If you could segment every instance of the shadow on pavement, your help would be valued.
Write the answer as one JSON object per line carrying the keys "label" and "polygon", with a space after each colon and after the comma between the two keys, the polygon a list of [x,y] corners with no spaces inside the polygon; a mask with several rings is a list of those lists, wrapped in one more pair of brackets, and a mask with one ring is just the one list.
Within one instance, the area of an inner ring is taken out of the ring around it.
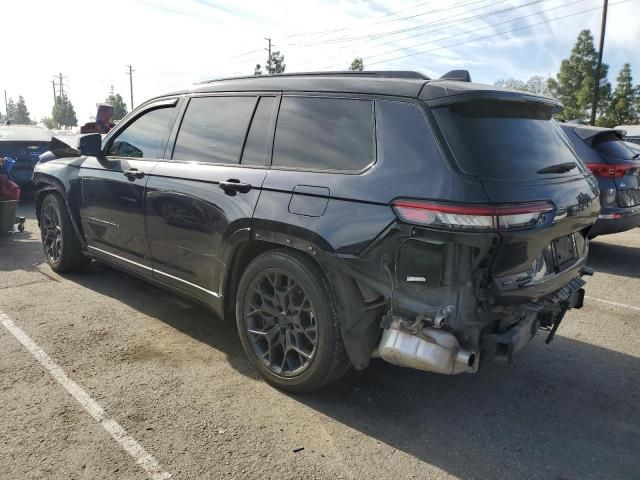
{"label": "shadow on pavement", "polygon": [[[307,396],[294,396],[295,400],[355,430],[463,479],[505,478],[596,479],[611,478],[640,479],[640,359],[635,357],[557,335],[555,341],[548,347],[540,336],[518,357],[515,365],[488,365],[477,374],[448,377],[399,368],[377,361],[366,371],[351,372],[339,382]],[[67,277],[80,285],[116,299],[227,355],[232,367],[252,378],[258,377],[243,353],[233,322],[212,321],[213,314],[198,306],[178,301],[175,297],[108,267],[93,264],[88,271]]]}
{"label": "shadow on pavement", "polygon": [[631,277],[634,278],[640,278],[640,248],[601,242],[596,241],[591,242],[588,260],[588,265],[598,272]]}

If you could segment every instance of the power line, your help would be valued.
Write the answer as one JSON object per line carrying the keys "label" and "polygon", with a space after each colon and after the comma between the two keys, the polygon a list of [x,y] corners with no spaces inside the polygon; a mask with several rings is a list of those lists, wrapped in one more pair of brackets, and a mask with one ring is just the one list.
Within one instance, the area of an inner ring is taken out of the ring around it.
{"label": "power line", "polygon": [[264,49],[264,50],[268,51],[268,58],[266,66],[267,68],[267,73],[271,73],[272,67],[271,68],[272,62],[272,45],[273,47],[272,42],[272,41],[271,37],[265,38],[265,39],[268,43],[268,48]]}
{"label": "power line", "polygon": [[[396,44],[397,42],[411,38],[422,36],[453,26],[471,21],[476,20],[475,16],[471,17],[460,17],[460,13],[442,18],[437,22],[433,24],[425,24],[420,27],[424,29],[427,28],[431,30],[422,32],[382,43],[375,44],[374,46],[379,47]],[[377,38],[373,38],[372,40],[365,40],[350,46],[350,48],[354,48],[360,45],[365,45],[372,41],[377,40]],[[433,30],[430,28],[438,25],[442,25],[443,20],[449,20],[453,18],[453,22],[444,22],[448,24]],[[303,62],[300,66],[310,65],[315,62],[312,59],[311,61]],[[328,59],[340,58],[342,54],[325,57]],[[503,3],[510,0],[498,0],[491,5],[496,5],[500,3]],[[496,12],[485,12],[490,15]],[[486,7],[478,7],[482,9]]]}
{"label": "power line", "polygon": [[65,86],[69,86],[64,84],[63,79],[67,79],[68,81],[68,77],[63,75],[64,74],[60,73],[56,76],[53,78],[58,80],[58,95],[61,96],[65,96],[65,94],[64,90]]}
{"label": "power line", "polygon": [[[299,33],[287,35],[286,34],[285,38],[289,38],[303,36],[319,35],[329,33],[333,33],[359,27],[352,27],[342,27],[334,29],[320,31]],[[393,12],[388,13],[376,19],[380,19],[400,13],[432,2],[432,0],[425,2],[421,2],[410,7]],[[361,25],[366,26],[367,24]]]}
{"label": "power line", "polygon": [[263,51],[263,49],[256,49],[242,53],[229,57],[228,57],[224,60],[231,60],[236,59],[241,57],[246,56]]}
{"label": "power line", "polygon": [[[574,1],[528,14],[513,18],[503,21],[487,25],[475,29],[471,32],[460,34],[440,36],[441,37],[405,47],[398,48],[384,52],[361,57],[366,60],[383,56],[396,52],[412,49],[420,46],[437,42],[460,36],[461,35],[466,35],[498,26],[535,16],[579,3],[583,3],[584,0],[574,0]],[[443,30],[448,27],[443,27],[406,38],[411,38],[417,36],[423,36],[427,34],[431,34],[437,31]],[[378,46],[393,44],[396,42],[386,42],[388,43],[377,45]],[[331,68],[338,63],[321,68]]]}
{"label": "power line", "polygon": [[[387,32],[370,34],[350,37],[344,37],[326,40],[317,43],[299,44],[297,46],[311,46],[338,43],[342,43],[365,39],[376,39],[408,32],[413,31],[426,29],[438,26],[454,24],[461,20],[468,21],[485,18],[491,16],[511,11],[525,7],[542,3],[550,0],[531,0],[526,3],[520,5],[512,6],[466,17],[458,18],[454,15],[434,22],[421,25]],[[463,5],[466,6],[488,0],[475,0]],[[501,0],[495,3],[502,3],[507,0]]]}
{"label": "power line", "polygon": [[130,78],[130,93],[131,109],[132,111],[134,106],[133,97],[133,72],[135,71],[132,66],[133,65],[126,65],[128,68],[127,76],[128,74]]}
{"label": "power line", "polygon": [[[499,36],[517,31],[528,29],[544,24],[594,11],[600,10],[603,7],[595,7],[570,14],[550,19],[529,25],[524,26],[493,34],[478,37],[465,41],[451,44],[423,51],[417,52],[369,63],[369,66],[401,59],[422,54],[466,44],[477,41]],[[610,5],[610,6],[619,5],[628,2],[632,0],[623,0]]]}
{"label": "power line", "polygon": [[[430,35],[435,32],[457,26],[477,20],[481,18],[488,18],[505,12],[502,10],[496,11],[492,11],[465,17],[461,17],[453,18],[456,16],[447,17],[441,19],[440,23],[424,26],[425,28],[429,27],[429,31],[421,32],[401,38],[374,45],[380,47],[387,45],[395,45],[399,41],[407,40],[411,38],[421,37],[426,35]],[[400,51],[404,50],[435,41],[437,41],[455,36],[459,36],[461,34],[457,34],[453,35],[449,35],[415,45],[399,48],[389,51],[363,57],[363,59],[378,57],[382,55],[386,55],[395,51]],[[335,58],[339,58],[343,55],[340,54],[327,57],[328,59]],[[513,10],[530,5],[528,4],[513,7]],[[508,23],[517,19],[508,20],[508,21],[495,24],[495,25],[499,25],[503,23]],[[449,22],[442,23],[442,20],[446,20],[454,18]],[[430,28],[430,27],[440,24],[439,28]],[[477,28],[476,30],[481,30],[486,28],[488,26]],[[501,3],[507,0],[501,0],[493,4]],[[537,15],[539,12],[527,15],[530,16]],[[360,42],[360,46],[366,44],[367,42]],[[560,8],[567,5],[565,4],[554,8]],[[344,63],[345,60],[340,62],[340,64]],[[577,2],[583,1],[585,0],[577,0]],[[549,0],[541,0],[545,2]],[[547,10],[542,10],[543,12]]]}
{"label": "power line", "polygon": [[599,44],[598,57],[594,80],[594,88],[592,109],[590,123],[593,127],[595,124],[600,84],[601,72],[601,67],[603,52],[605,35],[607,14],[608,0],[604,0],[601,24],[600,40]]}

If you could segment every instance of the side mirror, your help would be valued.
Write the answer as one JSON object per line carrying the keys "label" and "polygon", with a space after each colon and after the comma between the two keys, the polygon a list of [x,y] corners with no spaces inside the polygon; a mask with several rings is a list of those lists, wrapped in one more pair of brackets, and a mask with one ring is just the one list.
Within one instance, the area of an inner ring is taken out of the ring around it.
{"label": "side mirror", "polygon": [[78,144],[78,149],[82,155],[87,156],[102,156],[102,136],[96,132],[92,134],[88,134],[80,137]]}

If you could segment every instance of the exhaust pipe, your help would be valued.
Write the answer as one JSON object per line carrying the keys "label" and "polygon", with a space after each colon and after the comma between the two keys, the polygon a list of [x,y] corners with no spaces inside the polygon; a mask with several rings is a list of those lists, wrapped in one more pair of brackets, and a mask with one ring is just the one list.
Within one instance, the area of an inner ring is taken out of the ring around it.
{"label": "exhaust pipe", "polygon": [[388,362],[400,366],[449,375],[467,372],[473,372],[477,370],[477,354],[461,349],[458,341],[454,335],[446,331],[429,327],[424,327],[420,333],[415,335],[402,330],[399,321],[395,320],[388,329],[384,331],[376,355]]}

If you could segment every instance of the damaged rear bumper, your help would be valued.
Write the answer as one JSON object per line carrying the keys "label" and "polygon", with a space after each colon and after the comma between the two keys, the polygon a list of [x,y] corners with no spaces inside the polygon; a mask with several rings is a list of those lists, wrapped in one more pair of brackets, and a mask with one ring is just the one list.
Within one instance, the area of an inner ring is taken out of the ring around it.
{"label": "damaged rear bumper", "polygon": [[586,283],[580,278],[574,278],[569,284],[545,298],[541,301],[525,305],[532,311],[525,318],[504,332],[498,333],[483,333],[480,338],[480,345],[485,359],[513,361],[514,354],[526,346],[533,338],[540,329],[549,331],[547,343],[551,341],[566,311],[572,308],[580,309],[583,305],[585,290],[582,288]]}
{"label": "damaged rear bumper", "polygon": [[[484,361],[497,359],[512,362],[515,353],[525,347],[533,338],[540,329],[548,331],[547,344],[551,341],[567,310],[583,307],[585,281],[578,276],[562,288],[536,301],[531,301],[521,307],[520,320],[501,332],[482,332],[476,349],[464,349],[454,332],[450,332],[442,328],[447,315],[452,314],[455,308],[451,305],[440,311],[433,318],[419,317],[413,321],[389,314],[383,321],[384,332],[375,355],[395,365],[443,374],[475,373],[478,369],[481,355]],[[589,269],[585,268],[580,272],[580,276],[593,274]]]}

